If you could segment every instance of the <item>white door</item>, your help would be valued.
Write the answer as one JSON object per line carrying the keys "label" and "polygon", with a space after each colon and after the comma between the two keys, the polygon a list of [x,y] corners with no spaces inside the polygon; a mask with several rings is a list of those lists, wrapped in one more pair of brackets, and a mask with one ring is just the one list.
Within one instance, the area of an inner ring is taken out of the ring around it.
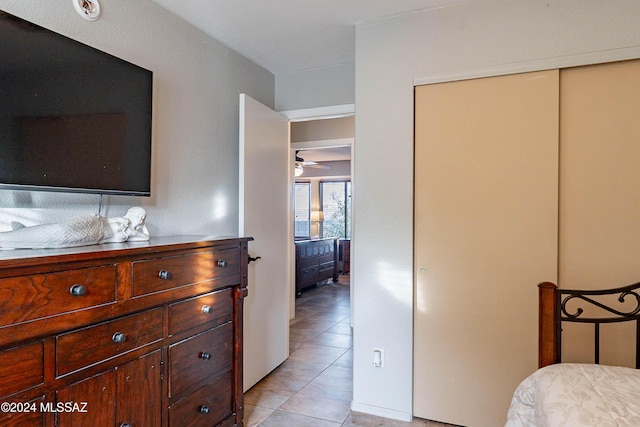
{"label": "white door", "polygon": [[244,301],[244,364],[244,391],[250,388],[285,360],[289,352],[289,303],[292,293],[290,278],[290,248],[292,244],[290,213],[290,167],[289,128],[288,119],[246,95],[240,94],[240,110],[239,149],[240,153],[239,178],[239,235],[255,238],[249,245],[250,256],[262,258],[249,264],[248,296]]}

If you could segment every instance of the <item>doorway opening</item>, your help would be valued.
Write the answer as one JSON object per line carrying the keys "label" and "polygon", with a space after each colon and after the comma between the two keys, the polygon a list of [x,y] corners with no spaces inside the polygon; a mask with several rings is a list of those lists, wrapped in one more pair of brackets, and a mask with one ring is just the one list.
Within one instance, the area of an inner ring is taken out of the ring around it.
{"label": "doorway opening", "polygon": [[[294,242],[297,254],[294,263],[295,267],[296,295],[300,296],[300,290],[308,285],[326,281],[327,273],[335,282],[339,274],[350,275],[352,212],[352,190],[353,184],[351,166],[355,132],[355,116],[351,114],[339,117],[290,121],[290,141],[295,174],[293,205],[294,203]],[[331,253],[335,253],[334,265],[331,265]],[[321,259],[310,261],[309,256]],[[331,275],[330,271],[333,266],[335,274]],[[295,319],[295,310],[290,318]],[[301,253],[304,259],[299,259]]]}
{"label": "doorway opening", "polygon": [[[301,292],[292,292],[289,337],[290,356],[286,361],[245,394],[247,419],[252,423],[268,418],[282,420],[288,417],[305,417],[320,418],[341,424],[350,417],[353,385],[352,364],[352,298],[350,269],[352,212],[351,198],[352,182],[351,164],[354,135],[354,118],[352,113],[346,116],[320,119],[311,117],[290,122],[292,207],[294,241],[290,243],[297,249],[304,247],[304,253],[320,260],[306,271],[320,280],[312,279]],[[297,271],[301,261],[297,259],[292,264]],[[301,169],[295,177],[294,170],[297,166]]]}

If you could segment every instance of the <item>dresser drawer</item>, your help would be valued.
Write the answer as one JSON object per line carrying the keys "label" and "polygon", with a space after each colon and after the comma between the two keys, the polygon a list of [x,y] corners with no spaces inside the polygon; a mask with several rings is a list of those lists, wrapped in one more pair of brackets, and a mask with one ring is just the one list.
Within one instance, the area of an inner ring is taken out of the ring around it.
{"label": "dresser drawer", "polygon": [[[0,426],[5,427],[40,427],[44,426],[44,412],[40,412],[40,406],[44,401],[44,397],[39,397],[33,400],[15,399],[7,399],[6,402],[23,404],[23,411],[4,411],[0,412]],[[11,409],[18,409],[16,408],[8,408]]]}
{"label": "dresser drawer", "polygon": [[225,250],[202,252],[150,260],[133,262],[133,294],[137,296],[210,280],[217,278],[239,275],[240,267],[240,250],[235,248]]}
{"label": "dresser drawer", "polygon": [[214,377],[223,371],[232,369],[233,353],[233,326],[230,322],[175,344],[169,347],[169,370],[170,374],[169,395],[172,398],[207,383]]}
{"label": "dresser drawer", "polygon": [[[232,373],[229,371],[218,378],[209,384],[203,387],[187,397],[169,407],[169,427],[183,427],[187,425],[190,427],[208,427],[215,426],[221,421],[233,414],[233,380]],[[188,419],[188,425],[184,422]]]}
{"label": "dresser drawer", "polygon": [[175,303],[169,306],[169,334],[172,335],[200,325],[207,325],[211,327],[224,323],[232,319],[233,311],[233,298],[231,289],[225,289]]}
{"label": "dresser drawer", "polygon": [[106,266],[0,279],[0,325],[13,324],[107,303],[115,301],[116,289],[116,268],[112,265]]}
{"label": "dresser drawer", "polygon": [[44,382],[44,348],[42,340],[34,343],[7,350],[0,353],[0,391],[0,397],[8,396],[41,384]]}
{"label": "dresser drawer", "polygon": [[162,308],[157,308],[148,311],[106,322],[79,330],[56,336],[56,344],[57,376],[63,375],[143,346],[162,339],[163,335],[162,322]]}

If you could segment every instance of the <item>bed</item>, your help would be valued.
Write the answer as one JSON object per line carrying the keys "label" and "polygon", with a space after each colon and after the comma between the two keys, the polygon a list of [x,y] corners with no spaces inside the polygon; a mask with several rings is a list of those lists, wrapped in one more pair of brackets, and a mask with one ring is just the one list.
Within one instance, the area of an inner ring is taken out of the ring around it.
{"label": "bed", "polygon": [[[608,290],[574,290],[558,289],[555,284],[546,282],[539,284],[539,369],[523,381],[515,391],[509,408],[505,427],[568,427],[595,426],[599,427],[640,426],[640,368],[640,326],[640,283]],[[600,333],[602,324],[635,321],[635,360],[636,368],[600,365]],[[561,363],[562,350],[561,327],[566,321],[593,325],[593,363]]]}

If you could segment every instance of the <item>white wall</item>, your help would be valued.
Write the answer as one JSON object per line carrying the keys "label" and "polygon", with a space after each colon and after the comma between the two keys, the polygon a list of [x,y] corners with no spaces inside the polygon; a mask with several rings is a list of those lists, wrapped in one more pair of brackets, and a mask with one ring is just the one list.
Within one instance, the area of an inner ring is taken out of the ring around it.
{"label": "white wall", "polygon": [[354,129],[355,123],[354,116],[329,119],[313,120],[294,122],[290,123],[290,143],[326,140],[333,139],[354,138]]}
{"label": "white wall", "polygon": [[[106,206],[102,213],[108,216],[122,215],[129,206],[142,205],[148,212],[147,224],[152,235],[196,234],[235,235],[238,229],[238,94],[244,92],[268,106],[274,107],[275,80],[272,74],[186,23],[149,0],[121,1],[102,1],[102,18],[94,22],[87,21],[76,13],[71,0],[0,0],[0,9],[13,14],[134,63],[154,72],[152,198],[110,196],[105,198]],[[95,195],[75,195],[39,192],[23,192],[0,190],[0,230],[6,230],[10,221],[19,220],[28,225],[45,222],[54,222],[66,216],[97,212],[99,197]]]}
{"label": "white wall", "polygon": [[349,104],[353,104],[355,97],[354,88],[355,63],[348,63],[327,67],[317,68],[276,75],[276,111],[286,111],[331,106]]}
{"label": "white wall", "polygon": [[[352,280],[354,291],[354,383],[353,409],[407,420],[412,412],[412,364],[421,362],[412,360],[413,266],[413,79],[425,81],[503,73],[507,70],[521,71],[640,56],[640,3],[635,0],[618,0],[606,2],[595,0],[558,0],[536,1],[491,0],[429,11],[358,26],[356,30],[356,139],[354,162],[354,221],[352,257]],[[385,366],[382,370],[371,365],[373,347],[385,348]]]}

